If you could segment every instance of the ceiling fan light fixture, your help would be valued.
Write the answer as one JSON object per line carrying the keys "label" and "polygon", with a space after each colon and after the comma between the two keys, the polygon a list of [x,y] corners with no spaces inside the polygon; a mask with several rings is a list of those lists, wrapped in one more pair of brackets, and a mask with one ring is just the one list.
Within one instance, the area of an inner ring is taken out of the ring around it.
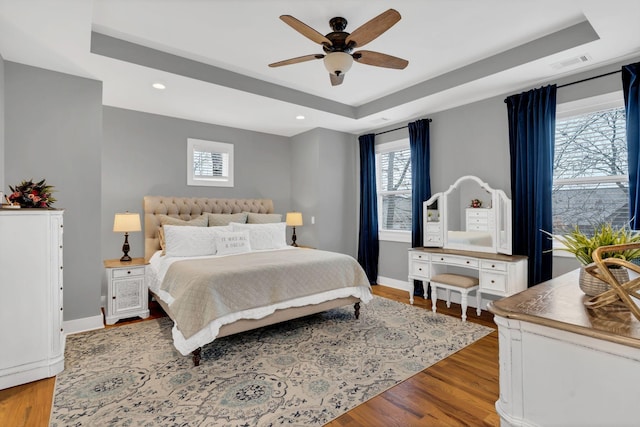
{"label": "ceiling fan light fixture", "polygon": [[326,55],[323,60],[326,69],[332,74],[338,76],[347,72],[351,67],[353,63],[353,59],[351,55],[347,53],[343,52],[331,52]]}

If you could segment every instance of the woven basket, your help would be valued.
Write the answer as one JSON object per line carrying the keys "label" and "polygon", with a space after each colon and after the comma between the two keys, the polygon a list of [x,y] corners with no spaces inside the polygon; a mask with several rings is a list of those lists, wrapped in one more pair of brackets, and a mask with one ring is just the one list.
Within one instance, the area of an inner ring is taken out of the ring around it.
{"label": "woven basket", "polygon": [[[581,266],[579,277],[579,285],[581,290],[588,296],[596,296],[610,289],[609,284],[593,276],[585,271],[585,266]],[[610,270],[613,275],[621,284],[629,281],[629,274],[627,268],[611,268]]]}

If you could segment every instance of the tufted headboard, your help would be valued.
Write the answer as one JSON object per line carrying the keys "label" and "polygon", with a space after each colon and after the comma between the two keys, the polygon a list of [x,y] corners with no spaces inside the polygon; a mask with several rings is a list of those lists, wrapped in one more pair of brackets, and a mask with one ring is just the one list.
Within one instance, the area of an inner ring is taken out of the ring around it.
{"label": "tufted headboard", "polygon": [[211,213],[238,213],[242,212],[263,213],[274,213],[273,201],[269,199],[223,199],[170,197],[158,196],[145,196],[143,200],[145,246],[145,261],[149,259],[160,247],[157,233],[160,223],[157,215],[165,215],[186,220],[192,219],[206,212]]}

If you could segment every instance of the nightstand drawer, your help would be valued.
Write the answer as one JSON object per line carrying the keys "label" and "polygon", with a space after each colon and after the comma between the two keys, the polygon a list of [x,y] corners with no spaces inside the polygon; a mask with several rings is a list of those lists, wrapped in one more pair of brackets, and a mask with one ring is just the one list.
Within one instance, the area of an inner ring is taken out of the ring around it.
{"label": "nightstand drawer", "polygon": [[115,280],[115,278],[119,278],[137,276],[145,276],[145,267],[133,267],[131,268],[116,268],[112,269],[112,276]]}

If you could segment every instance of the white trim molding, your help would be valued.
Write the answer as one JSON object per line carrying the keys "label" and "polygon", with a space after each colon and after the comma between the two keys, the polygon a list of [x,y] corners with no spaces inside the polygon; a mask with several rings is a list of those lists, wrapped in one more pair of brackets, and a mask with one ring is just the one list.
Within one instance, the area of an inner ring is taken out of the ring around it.
{"label": "white trim molding", "polygon": [[104,328],[103,317],[102,315],[97,315],[95,316],[71,320],[63,322],[63,328],[66,335],[69,335],[93,330],[102,329]]}

